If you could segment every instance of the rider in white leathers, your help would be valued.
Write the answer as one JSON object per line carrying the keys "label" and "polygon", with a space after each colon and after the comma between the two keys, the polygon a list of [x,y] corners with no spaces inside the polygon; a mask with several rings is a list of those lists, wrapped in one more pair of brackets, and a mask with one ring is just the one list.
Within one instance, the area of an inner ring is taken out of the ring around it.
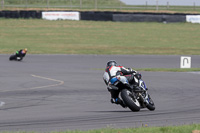
{"label": "rider in white leathers", "polygon": [[[119,75],[121,76],[125,76],[128,81],[130,84],[134,84],[134,75],[136,72],[129,68],[128,69],[122,66],[118,66],[116,62],[117,61],[112,60],[107,63],[107,68],[106,68],[103,76],[103,80],[104,80],[106,85],[108,85],[111,80],[115,77]],[[122,100],[118,97],[119,95],[120,90],[117,89],[113,89],[109,87],[107,87],[108,90],[111,94],[111,103],[120,104],[122,107],[126,107]],[[126,87],[131,87],[129,86],[128,86]]]}

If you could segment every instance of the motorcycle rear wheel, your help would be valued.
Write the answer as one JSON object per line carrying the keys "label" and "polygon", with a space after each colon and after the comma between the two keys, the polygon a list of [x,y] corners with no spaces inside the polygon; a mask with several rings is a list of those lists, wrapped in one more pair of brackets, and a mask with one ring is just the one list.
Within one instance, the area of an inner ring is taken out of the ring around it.
{"label": "motorcycle rear wheel", "polygon": [[141,109],[140,104],[138,100],[133,98],[132,95],[133,95],[129,90],[125,89],[124,88],[121,92],[121,96],[124,102],[127,106],[129,108],[131,109],[129,110],[135,111],[133,112],[140,111],[140,107]]}
{"label": "motorcycle rear wheel", "polygon": [[11,55],[9,59],[10,60],[16,60],[16,56],[15,55]]}

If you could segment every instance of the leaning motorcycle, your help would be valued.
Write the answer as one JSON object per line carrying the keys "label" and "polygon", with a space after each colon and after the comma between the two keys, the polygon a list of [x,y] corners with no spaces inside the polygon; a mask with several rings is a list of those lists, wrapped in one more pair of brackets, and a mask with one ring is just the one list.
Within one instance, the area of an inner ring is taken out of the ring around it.
{"label": "leaning motorcycle", "polygon": [[[146,108],[150,110],[150,111],[154,111],[155,109],[155,105],[152,99],[148,93],[147,91],[148,89],[145,84],[145,83],[142,79],[142,78],[141,74],[135,74],[134,76],[135,84],[133,85],[129,85],[128,81],[125,76],[120,76],[120,75],[111,79],[109,84],[108,85],[109,88],[112,89],[116,89],[120,90],[121,96],[122,99],[125,104],[130,110],[135,111],[140,111],[141,108]],[[129,86],[131,87],[126,87]]]}
{"label": "leaning motorcycle", "polygon": [[17,54],[12,54],[14,55],[11,55],[9,59],[10,61],[14,60],[16,61],[20,61],[24,58],[23,57],[19,57],[15,55]]}

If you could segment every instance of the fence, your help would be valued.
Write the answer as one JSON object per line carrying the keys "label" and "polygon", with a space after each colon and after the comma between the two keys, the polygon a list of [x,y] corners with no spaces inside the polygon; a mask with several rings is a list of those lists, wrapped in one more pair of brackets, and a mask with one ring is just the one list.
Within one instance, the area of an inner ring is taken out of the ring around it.
{"label": "fence", "polygon": [[54,8],[71,9],[86,9],[103,10],[107,9],[124,10],[156,10],[156,11],[160,10],[179,11],[200,11],[200,6],[198,5],[196,5],[196,3],[191,1],[191,5],[185,6],[171,6],[169,2],[166,3],[166,5],[158,5],[160,4],[156,1],[155,0],[155,5],[148,5],[148,4],[147,0],[144,4],[145,5],[126,5],[118,0],[0,0],[1,8],[1,10],[10,9],[17,9],[15,8],[24,9],[36,8],[41,9],[46,9],[46,10]]}

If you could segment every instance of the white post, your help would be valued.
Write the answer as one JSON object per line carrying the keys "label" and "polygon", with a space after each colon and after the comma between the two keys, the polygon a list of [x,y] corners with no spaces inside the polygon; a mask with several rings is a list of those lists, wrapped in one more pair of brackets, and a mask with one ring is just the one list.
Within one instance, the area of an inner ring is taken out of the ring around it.
{"label": "white post", "polygon": [[180,61],[180,68],[191,68],[191,57],[185,56],[181,56]]}

